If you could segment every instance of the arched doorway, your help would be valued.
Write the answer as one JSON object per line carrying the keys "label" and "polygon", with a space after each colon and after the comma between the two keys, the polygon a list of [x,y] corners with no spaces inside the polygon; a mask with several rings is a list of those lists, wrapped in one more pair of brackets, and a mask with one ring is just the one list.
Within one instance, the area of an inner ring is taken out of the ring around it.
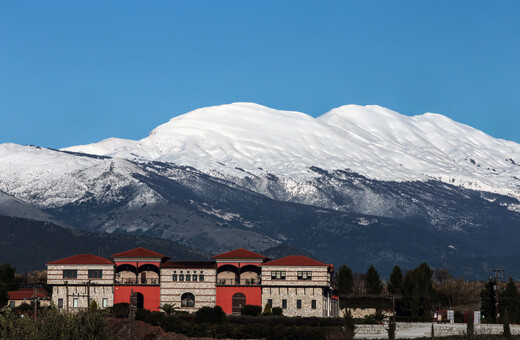
{"label": "arched doorway", "polygon": [[144,297],[142,293],[136,292],[136,305],[137,309],[143,309],[144,307]]}
{"label": "arched doorway", "polygon": [[232,300],[232,313],[235,314],[240,314],[243,307],[245,306],[246,302],[246,297],[244,294],[240,293],[237,293],[233,295]]}
{"label": "arched doorway", "polygon": [[187,292],[187,293],[182,294],[181,299],[181,307],[195,307],[195,296],[191,293]]}

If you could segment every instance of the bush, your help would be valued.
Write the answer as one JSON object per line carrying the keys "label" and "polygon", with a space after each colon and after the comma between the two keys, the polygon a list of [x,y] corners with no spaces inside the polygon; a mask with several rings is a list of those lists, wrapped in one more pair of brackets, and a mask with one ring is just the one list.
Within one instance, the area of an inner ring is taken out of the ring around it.
{"label": "bush", "polygon": [[267,304],[265,305],[263,315],[270,315],[272,313],[271,309],[271,305],[269,303],[265,303]]}
{"label": "bush", "polygon": [[95,340],[108,339],[104,329],[105,325],[105,318],[98,312],[87,313],[86,311],[82,311],[77,314],[65,313],[61,313],[55,308],[51,308],[43,311],[43,317],[36,320],[26,317],[21,318],[16,314],[10,311],[6,313],[0,314],[0,339],[7,340],[19,340],[17,339],[32,340],[48,339],[59,340],[77,340],[84,339]]}
{"label": "bush", "polygon": [[111,308],[113,316],[117,318],[128,318],[129,314],[129,304],[127,303],[116,303],[118,304],[114,304],[112,308]]}
{"label": "bush", "polygon": [[161,324],[166,315],[161,312],[157,311],[152,311],[145,309],[138,309],[136,312],[136,320],[140,320],[148,323],[154,326],[162,325]]}
{"label": "bush", "polygon": [[205,306],[199,309],[195,314],[195,321],[198,323],[209,323],[211,324],[224,322],[226,319],[226,315],[220,306],[210,307]]}
{"label": "bush", "polygon": [[261,306],[253,305],[246,305],[242,308],[241,313],[241,315],[244,315],[257,316],[261,314],[262,310]]}
{"label": "bush", "polygon": [[283,309],[280,307],[273,307],[272,310],[272,314],[278,316],[284,315],[283,314]]}

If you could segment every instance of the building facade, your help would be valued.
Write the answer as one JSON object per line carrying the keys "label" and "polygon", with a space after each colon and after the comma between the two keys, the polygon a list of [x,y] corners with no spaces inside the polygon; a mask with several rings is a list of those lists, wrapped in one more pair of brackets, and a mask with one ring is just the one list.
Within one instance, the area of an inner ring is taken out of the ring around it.
{"label": "building facade", "polygon": [[109,307],[117,303],[130,303],[132,296],[137,307],[157,311],[163,304],[170,304],[180,311],[193,312],[204,306],[212,307],[219,305],[227,314],[239,314],[244,305],[257,305],[263,308],[268,303],[273,307],[281,307],[285,316],[297,316],[336,317],[339,311],[337,295],[333,288],[333,266],[319,262],[304,256],[290,256],[274,260],[242,248],[214,256],[214,261],[169,261],[168,257],[144,248],[138,248],[112,255],[113,260],[91,255],[77,255],[48,263],[48,284],[53,287],[52,301],[60,308],[71,311],[87,308],[94,299],[101,308]]}

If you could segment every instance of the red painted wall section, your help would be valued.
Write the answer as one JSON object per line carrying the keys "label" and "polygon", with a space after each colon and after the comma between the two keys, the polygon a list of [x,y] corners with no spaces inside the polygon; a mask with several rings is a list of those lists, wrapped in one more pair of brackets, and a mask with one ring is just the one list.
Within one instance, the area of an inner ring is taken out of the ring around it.
{"label": "red painted wall section", "polygon": [[222,308],[226,314],[232,314],[232,299],[233,295],[237,293],[243,293],[246,297],[246,305],[255,305],[262,306],[261,291],[261,287],[228,286],[216,287],[216,304]]}
{"label": "red painted wall section", "polygon": [[143,296],[144,308],[153,311],[159,311],[160,301],[160,286],[138,286],[140,285],[132,286],[120,286],[116,285],[114,288],[114,304],[119,303],[130,303],[130,296],[132,291],[141,293]]}

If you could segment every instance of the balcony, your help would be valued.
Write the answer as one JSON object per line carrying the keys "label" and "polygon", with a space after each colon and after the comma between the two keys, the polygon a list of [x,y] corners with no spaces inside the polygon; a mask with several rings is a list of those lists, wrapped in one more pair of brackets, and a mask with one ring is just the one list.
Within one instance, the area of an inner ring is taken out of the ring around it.
{"label": "balcony", "polygon": [[261,282],[260,278],[255,278],[237,279],[221,278],[217,278],[217,285],[220,286],[234,286],[238,285],[243,286],[256,286],[261,284]]}
{"label": "balcony", "polygon": [[116,278],[115,280],[115,284],[126,285],[159,285],[160,283],[158,278],[148,278],[146,279],[142,278],[138,280],[137,279],[129,278]]}

